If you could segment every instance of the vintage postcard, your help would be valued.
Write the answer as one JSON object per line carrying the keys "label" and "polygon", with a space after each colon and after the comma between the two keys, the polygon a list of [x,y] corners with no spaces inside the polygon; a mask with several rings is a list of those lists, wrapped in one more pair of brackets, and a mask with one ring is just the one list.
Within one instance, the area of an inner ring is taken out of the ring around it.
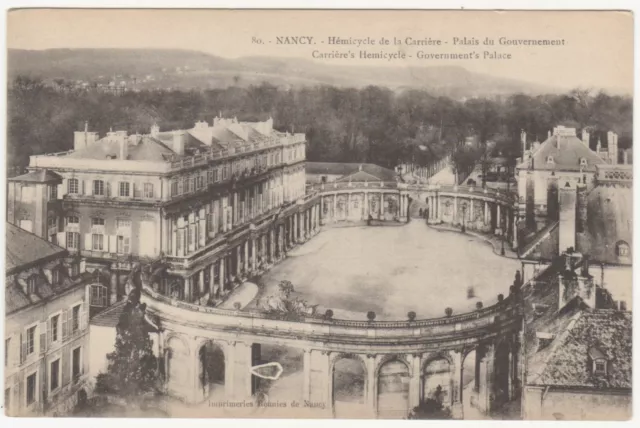
{"label": "vintage postcard", "polygon": [[10,416],[262,418],[331,418],[573,420],[628,420],[632,417],[633,13],[622,11],[480,11],[124,9],[15,9],[8,12],[7,142],[4,303],[4,412]]}

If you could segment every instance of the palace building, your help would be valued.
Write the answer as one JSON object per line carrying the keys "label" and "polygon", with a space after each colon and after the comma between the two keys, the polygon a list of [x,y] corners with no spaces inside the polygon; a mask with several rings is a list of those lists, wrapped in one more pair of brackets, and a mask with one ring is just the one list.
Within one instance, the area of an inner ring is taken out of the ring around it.
{"label": "palace building", "polygon": [[113,131],[102,137],[87,129],[75,133],[73,151],[31,156],[27,174],[10,179],[8,193],[8,221],[81,256],[89,271],[100,270],[110,275],[109,303],[114,303],[126,294],[127,278],[138,263],[151,264],[158,263],[167,270],[160,287],[165,294],[189,301],[206,298],[209,303],[222,299],[231,288],[252,273],[282,257],[287,248],[306,239],[319,224],[319,210],[313,199],[305,196],[305,135],[279,132],[273,129],[273,120],[251,123],[216,117],[211,124],[200,120],[192,129],[163,131],[155,124],[146,135],[128,135],[126,131]]}

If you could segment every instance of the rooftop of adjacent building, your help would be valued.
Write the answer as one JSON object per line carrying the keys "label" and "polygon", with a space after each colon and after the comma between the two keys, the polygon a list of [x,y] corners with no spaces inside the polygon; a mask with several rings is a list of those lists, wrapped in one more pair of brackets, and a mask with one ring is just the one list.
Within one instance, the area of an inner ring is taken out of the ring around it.
{"label": "rooftop of adjacent building", "polygon": [[586,171],[595,172],[597,165],[601,165],[606,163],[597,153],[590,149],[588,145],[582,140],[577,137],[575,128],[566,128],[562,126],[557,126],[552,133],[536,150],[530,152],[530,161],[525,155],[525,160],[516,167],[520,169],[528,169],[532,162],[532,169],[537,170],[570,171]]}
{"label": "rooftop of adjacent building", "polygon": [[395,171],[375,164],[367,163],[351,163],[329,162],[306,162],[306,175],[329,175],[340,176],[339,181],[352,181],[356,182],[363,181],[395,181],[397,175]]}
{"label": "rooftop of adjacent building", "polygon": [[63,248],[56,245],[10,223],[5,223],[6,227],[5,238],[6,236],[6,275],[10,274],[65,255],[67,251]]}
{"label": "rooftop of adjacent building", "polygon": [[22,182],[27,183],[37,183],[46,184],[50,183],[57,184],[62,182],[62,176],[45,168],[46,169],[41,169],[32,171],[15,177],[8,178],[8,181]]}
{"label": "rooftop of adjacent building", "polygon": [[[598,389],[607,388],[631,388],[632,313],[625,310],[619,310],[607,290],[596,287],[596,307],[591,307],[579,296],[571,297],[564,306],[559,309],[559,286],[557,280],[557,270],[552,265],[552,272],[525,291],[525,315],[527,322],[525,333],[527,364],[527,383],[531,385],[590,388]],[[600,359],[606,361],[606,373],[594,372],[594,360]]]}

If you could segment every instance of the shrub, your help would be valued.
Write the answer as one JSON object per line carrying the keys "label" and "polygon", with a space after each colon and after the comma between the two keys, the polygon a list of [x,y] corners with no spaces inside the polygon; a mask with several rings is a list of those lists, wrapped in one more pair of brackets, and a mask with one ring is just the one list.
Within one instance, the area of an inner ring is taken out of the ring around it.
{"label": "shrub", "polygon": [[502,302],[504,299],[504,295],[502,294],[498,294],[498,302]]}
{"label": "shrub", "polygon": [[481,303],[480,301],[476,303],[476,309],[480,310],[481,308],[482,310],[483,306],[482,301]]}
{"label": "shrub", "polygon": [[332,319],[332,318],[334,314],[332,310],[331,309],[327,309],[325,312],[325,319],[329,320]]}
{"label": "shrub", "polygon": [[409,311],[407,315],[409,320],[410,321],[414,321],[416,317],[416,312],[412,311],[410,311],[410,313]]}
{"label": "shrub", "polygon": [[453,312],[452,308],[448,307],[445,309],[445,313],[447,317],[451,317]]}
{"label": "shrub", "polygon": [[375,319],[376,315],[374,311],[370,311],[367,313],[367,317],[369,321],[373,321]]}

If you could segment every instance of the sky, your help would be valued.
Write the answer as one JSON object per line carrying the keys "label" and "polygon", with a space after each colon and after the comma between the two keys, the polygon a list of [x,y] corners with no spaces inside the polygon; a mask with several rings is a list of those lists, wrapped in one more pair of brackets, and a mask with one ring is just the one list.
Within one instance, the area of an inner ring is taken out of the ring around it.
{"label": "sky", "polygon": [[[297,57],[336,64],[367,65],[424,66],[457,64],[473,71],[563,88],[578,87],[633,92],[633,19],[631,13],[611,11],[405,11],[229,10],[51,9],[26,9],[8,12],[7,47],[23,49],[75,48],[167,48],[190,49],[230,58],[246,56]],[[511,40],[534,39],[565,40],[561,46],[499,46],[500,36]],[[429,54],[464,53],[477,53],[481,58],[472,60],[418,59],[418,51]],[[328,44],[329,37],[374,39],[376,45],[363,47]],[[404,53],[412,58],[387,60],[358,58],[361,49],[369,52]],[[285,45],[277,43],[277,37],[313,37],[314,45]],[[354,52],[357,58],[314,59],[314,52]],[[406,46],[406,37],[422,40],[430,38],[443,41],[440,46]],[[402,45],[379,46],[381,37],[402,40]],[[511,59],[489,59],[484,52],[511,55]],[[454,38],[470,41],[477,38],[479,45],[454,44]],[[495,46],[481,45],[485,37],[495,40]]]}

